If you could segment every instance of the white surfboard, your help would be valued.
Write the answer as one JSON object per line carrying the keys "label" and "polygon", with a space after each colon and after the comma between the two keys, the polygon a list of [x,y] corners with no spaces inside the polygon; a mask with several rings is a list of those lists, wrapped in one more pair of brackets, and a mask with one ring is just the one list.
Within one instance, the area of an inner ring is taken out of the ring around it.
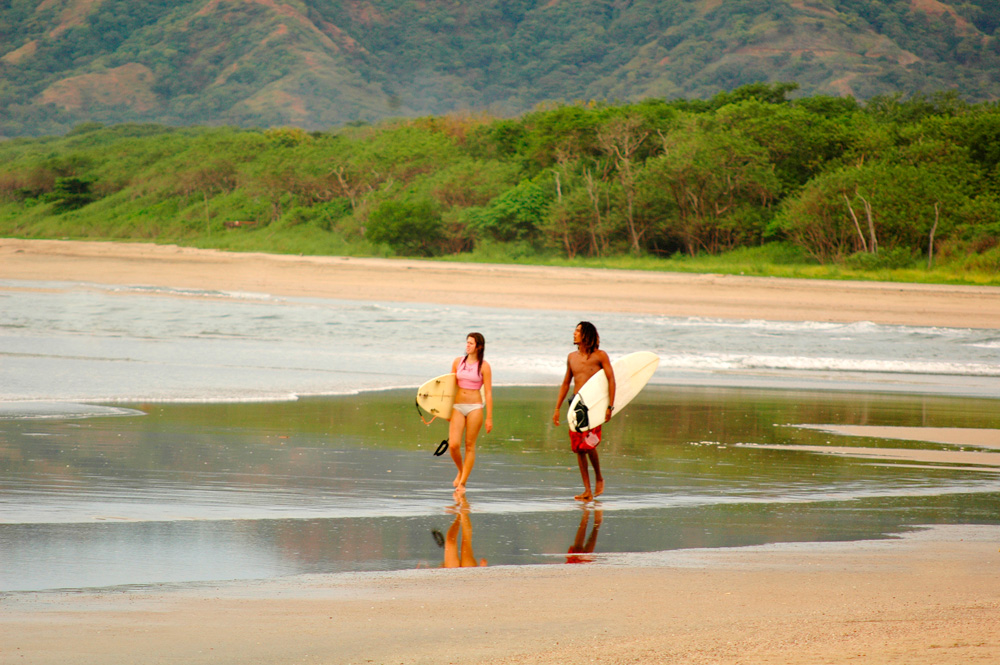
{"label": "white surfboard", "polygon": [[[617,414],[633,400],[654,374],[660,362],[659,356],[651,352],[644,351],[629,354],[620,358],[612,363],[616,387],[613,415]],[[609,399],[607,378],[604,371],[597,371],[577,392],[570,404],[568,418],[569,429],[577,431],[587,431],[604,424]]]}
{"label": "white surfboard", "polygon": [[432,421],[435,417],[450,420],[454,401],[457,391],[457,382],[455,373],[451,373],[430,379],[418,388],[416,399],[418,411],[422,410],[432,416]]}

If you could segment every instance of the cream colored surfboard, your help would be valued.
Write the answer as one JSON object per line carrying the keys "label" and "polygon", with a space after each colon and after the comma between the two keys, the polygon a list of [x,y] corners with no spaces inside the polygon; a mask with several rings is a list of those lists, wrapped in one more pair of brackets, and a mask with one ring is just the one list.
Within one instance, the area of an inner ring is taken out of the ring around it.
{"label": "cream colored surfboard", "polygon": [[[659,357],[652,352],[644,351],[626,355],[613,362],[612,367],[615,379],[616,390],[613,415],[617,415],[625,406],[629,404],[647,383],[656,371],[660,361]],[[608,382],[604,371],[599,371],[582,386],[571,401],[567,420],[571,430],[588,431],[604,423],[609,399]],[[586,414],[586,424],[582,424],[583,414]]]}
{"label": "cream colored surfboard", "polygon": [[419,410],[430,415],[434,418],[441,418],[447,420],[451,418],[452,408],[457,390],[456,374],[451,373],[430,379],[418,388],[416,399],[416,404]]}

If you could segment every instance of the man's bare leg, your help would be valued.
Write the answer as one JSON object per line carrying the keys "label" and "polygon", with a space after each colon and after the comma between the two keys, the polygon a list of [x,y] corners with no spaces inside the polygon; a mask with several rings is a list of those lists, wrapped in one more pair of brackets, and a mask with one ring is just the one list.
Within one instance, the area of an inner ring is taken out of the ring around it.
{"label": "man's bare leg", "polygon": [[588,456],[591,463],[594,468],[595,474],[595,490],[593,495],[595,498],[604,492],[605,483],[600,468],[600,464],[597,450],[596,448],[588,452]]}
{"label": "man's bare leg", "polygon": [[584,501],[591,501],[593,497],[590,480],[587,453],[583,452],[577,452],[579,467],[584,488],[584,492],[574,497],[574,499]]}

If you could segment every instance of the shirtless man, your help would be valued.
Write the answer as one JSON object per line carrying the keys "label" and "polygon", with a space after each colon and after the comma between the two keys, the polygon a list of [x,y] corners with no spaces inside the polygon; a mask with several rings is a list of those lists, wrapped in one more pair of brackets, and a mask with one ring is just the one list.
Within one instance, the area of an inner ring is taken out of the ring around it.
{"label": "shirtless man", "polygon": [[[602,369],[608,378],[609,402],[604,420],[609,420],[612,414],[616,388],[614,376],[610,360],[606,352],[599,350],[599,335],[593,323],[584,321],[578,324],[573,335],[573,343],[577,346],[577,350],[568,354],[566,374],[562,383],[552,421],[557,427],[560,423],[560,408],[569,391],[571,380],[574,387],[574,393],[585,384],[587,380]],[[585,491],[573,498],[583,501],[590,501],[604,492],[604,481],[601,473],[598,454],[596,447],[601,438],[601,427],[599,426],[587,432],[570,431],[571,450],[576,453]],[[591,486],[588,462],[594,466],[595,480],[593,491]]]}

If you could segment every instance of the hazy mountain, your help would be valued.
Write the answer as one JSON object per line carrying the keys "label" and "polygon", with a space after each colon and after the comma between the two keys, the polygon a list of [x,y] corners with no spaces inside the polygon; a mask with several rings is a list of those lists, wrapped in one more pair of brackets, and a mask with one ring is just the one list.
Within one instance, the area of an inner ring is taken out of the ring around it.
{"label": "hazy mountain", "polygon": [[851,95],[865,100],[873,95],[954,89],[971,102],[1000,99],[1000,0],[954,3],[931,0],[692,0],[439,0],[0,0],[0,136],[62,132],[79,123],[139,121],[178,124],[293,125],[314,129],[393,116],[471,111],[514,114],[546,101],[608,100],[631,101],[646,97],[706,97],[753,81],[795,81],[803,94]]}

